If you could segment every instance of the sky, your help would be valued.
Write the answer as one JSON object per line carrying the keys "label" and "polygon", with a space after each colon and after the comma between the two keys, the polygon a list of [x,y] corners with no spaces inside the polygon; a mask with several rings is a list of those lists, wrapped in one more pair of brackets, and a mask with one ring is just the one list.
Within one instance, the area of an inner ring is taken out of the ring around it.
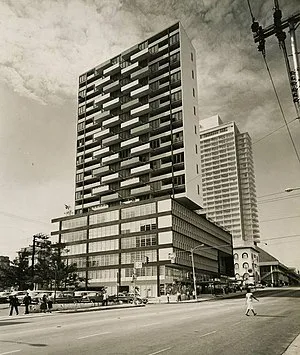
{"label": "sky", "polygon": [[[32,236],[37,233],[49,234],[54,228],[50,225],[51,218],[63,216],[65,203],[74,207],[74,188],[78,76],[94,67],[179,20],[185,29],[196,50],[197,61],[199,120],[218,114],[224,122],[235,121],[241,132],[248,132],[252,138],[261,236],[261,247],[287,265],[300,269],[300,189],[288,193],[283,190],[289,187],[300,187],[300,165],[290,139],[263,60],[254,43],[251,31],[251,18],[246,0],[34,0],[0,0],[0,171],[0,254],[14,259],[16,251],[32,243]],[[266,57],[287,122],[297,150],[300,155],[300,124],[290,94],[284,59],[275,36],[266,39]],[[254,16],[263,27],[273,23],[273,1],[250,0]],[[299,0],[279,0],[284,18],[300,10]],[[300,27],[296,32],[300,48]],[[287,47],[290,54],[288,33]]]}

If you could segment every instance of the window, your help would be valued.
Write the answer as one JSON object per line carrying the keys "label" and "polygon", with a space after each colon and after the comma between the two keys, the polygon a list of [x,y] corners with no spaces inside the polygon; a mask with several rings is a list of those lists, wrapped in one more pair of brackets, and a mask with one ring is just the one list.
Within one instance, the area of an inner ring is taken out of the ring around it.
{"label": "window", "polygon": [[180,81],[181,77],[181,75],[180,71],[177,72],[171,75],[170,79],[171,83],[176,83],[174,82]]}
{"label": "window", "polygon": [[139,50],[142,50],[148,47],[148,41],[145,41],[143,42],[138,45]]}
{"label": "window", "polygon": [[171,95],[171,102],[173,102],[180,101],[182,97],[181,92],[182,91],[177,91],[179,92],[176,92],[172,94]]}
{"label": "window", "polygon": [[76,174],[76,182],[82,181],[84,177],[84,174],[82,173],[78,173],[80,174]]}
{"label": "window", "polygon": [[86,74],[84,74],[80,76],[79,79],[79,83],[82,83],[86,81],[86,76],[87,78]]}
{"label": "window", "polygon": [[194,71],[192,69],[191,76],[192,74],[192,79],[194,79]]}
{"label": "window", "polygon": [[81,123],[79,123],[78,125],[78,129],[77,127],[78,131],[79,131],[83,130],[85,127],[85,122]]}
{"label": "window", "polygon": [[195,151],[197,155],[198,153],[198,148],[196,143],[195,145]]}
{"label": "window", "polygon": [[196,108],[197,107],[193,106],[193,112],[195,116],[196,114]]}
{"label": "window", "polygon": [[195,134],[197,134],[197,126],[196,125],[194,126]]}
{"label": "window", "polygon": [[85,113],[85,111],[86,107],[84,106],[82,106],[78,108],[78,114],[81,115],[81,114]]}
{"label": "window", "polygon": [[248,258],[248,254],[247,253],[243,253],[242,256],[243,259]]}
{"label": "window", "polygon": [[193,61],[193,53],[191,51],[191,61]]}
{"label": "window", "polygon": [[176,33],[176,34],[172,36],[169,38],[169,42],[170,46],[178,42],[179,42],[179,33]]}
{"label": "window", "polygon": [[120,63],[121,59],[121,56],[120,55],[112,59],[111,60],[111,64],[113,65],[119,63]]}
{"label": "window", "polygon": [[197,192],[199,196],[200,194],[200,187],[197,183]]}
{"label": "window", "polygon": [[173,156],[173,162],[174,164],[179,163],[185,162],[184,161],[184,154],[183,152],[178,154],[177,154]]}
{"label": "window", "polygon": [[174,186],[184,185],[185,183],[185,176],[183,175],[181,176],[175,176],[174,179]]}
{"label": "window", "polygon": [[173,63],[179,62],[180,58],[180,54],[178,53],[176,53],[170,56],[170,61],[171,65]]}
{"label": "window", "polygon": [[239,259],[239,257],[237,253],[234,254],[234,259],[237,260]]}
{"label": "window", "polygon": [[234,264],[235,270],[238,270],[239,268],[239,264],[237,263]]}
{"label": "window", "polygon": [[249,265],[246,261],[244,264],[243,262],[243,267],[244,269],[248,269],[249,267]]}
{"label": "window", "polygon": [[199,174],[199,167],[197,163],[196,166],[196,173]]}
{"label": "window", "polygon": [[177,112],[173,114],[172,115],[172,119],[173,123],[175,121],[181,121],[182,119],[182,111],[178,111],[180,112]]}
{"label": "window", "polygon": [[192,91],[193,89],[193,97],[195,97],[195,89],[193,87]]}

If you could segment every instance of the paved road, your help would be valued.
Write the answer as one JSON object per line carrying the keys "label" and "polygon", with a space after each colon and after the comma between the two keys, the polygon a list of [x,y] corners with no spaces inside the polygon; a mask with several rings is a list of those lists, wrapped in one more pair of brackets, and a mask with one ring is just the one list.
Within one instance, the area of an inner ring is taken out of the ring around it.
{"label": "paved road", "polygon": [[148,305],[144,308],[113,310],[75,314],[49,314],[37,316],[21,317],[16,316],[0,320],[0,355],[7,354],[117,354],[173,355],[184,354],[261,355],[281,355],[300,332],[300,289],[281,289],[256,293],[260,296],[260,302],[255,304],[258,315],[250,317],[244,315],[245,301],[239,298],[198,303]]}

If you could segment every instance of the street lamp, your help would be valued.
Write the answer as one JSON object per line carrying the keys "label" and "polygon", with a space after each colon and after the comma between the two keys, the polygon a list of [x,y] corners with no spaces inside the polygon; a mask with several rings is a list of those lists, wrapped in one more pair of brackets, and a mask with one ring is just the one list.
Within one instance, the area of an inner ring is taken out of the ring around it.
{"label": "street lamp", "polygon": [[201,244],[196,246],[192,248],[191,248],[190,252],[191,252],[192,263],[193,279],[194,289],[195,295],[195,299],[197,302],[197,297],[196,280],[195,270],[194,259],[194,252],[195,250],[204,246],[204,244]]}
{"label": "street lamp", "polygon": [[287,188],[286,187],[285,192],[291,192],[296,190],[300,190],[300,187],[297,187],[293,188]]}

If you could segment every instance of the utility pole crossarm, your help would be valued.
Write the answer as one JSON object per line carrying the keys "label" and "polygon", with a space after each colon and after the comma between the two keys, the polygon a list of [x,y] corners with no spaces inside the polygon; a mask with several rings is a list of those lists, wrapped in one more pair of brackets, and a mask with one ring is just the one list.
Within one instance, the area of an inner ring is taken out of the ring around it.
{"label": "utility pole crossarm", "polygon": [[[264,38],[267,38],[275,34],[276,32],[275,26],[273,24],[269,26],[268,26],[262,30],[260,35],[256,33],[252,36],[254,36],[254,41],[255,43],[259,42],[260,38],[260,37],[262,34]],[[294,23],[295,25],[300,22],[300,12],[299,12],[290,17],[286,18],[281,21],[281,28],[282,30],[290,27],[290,23]]]}

